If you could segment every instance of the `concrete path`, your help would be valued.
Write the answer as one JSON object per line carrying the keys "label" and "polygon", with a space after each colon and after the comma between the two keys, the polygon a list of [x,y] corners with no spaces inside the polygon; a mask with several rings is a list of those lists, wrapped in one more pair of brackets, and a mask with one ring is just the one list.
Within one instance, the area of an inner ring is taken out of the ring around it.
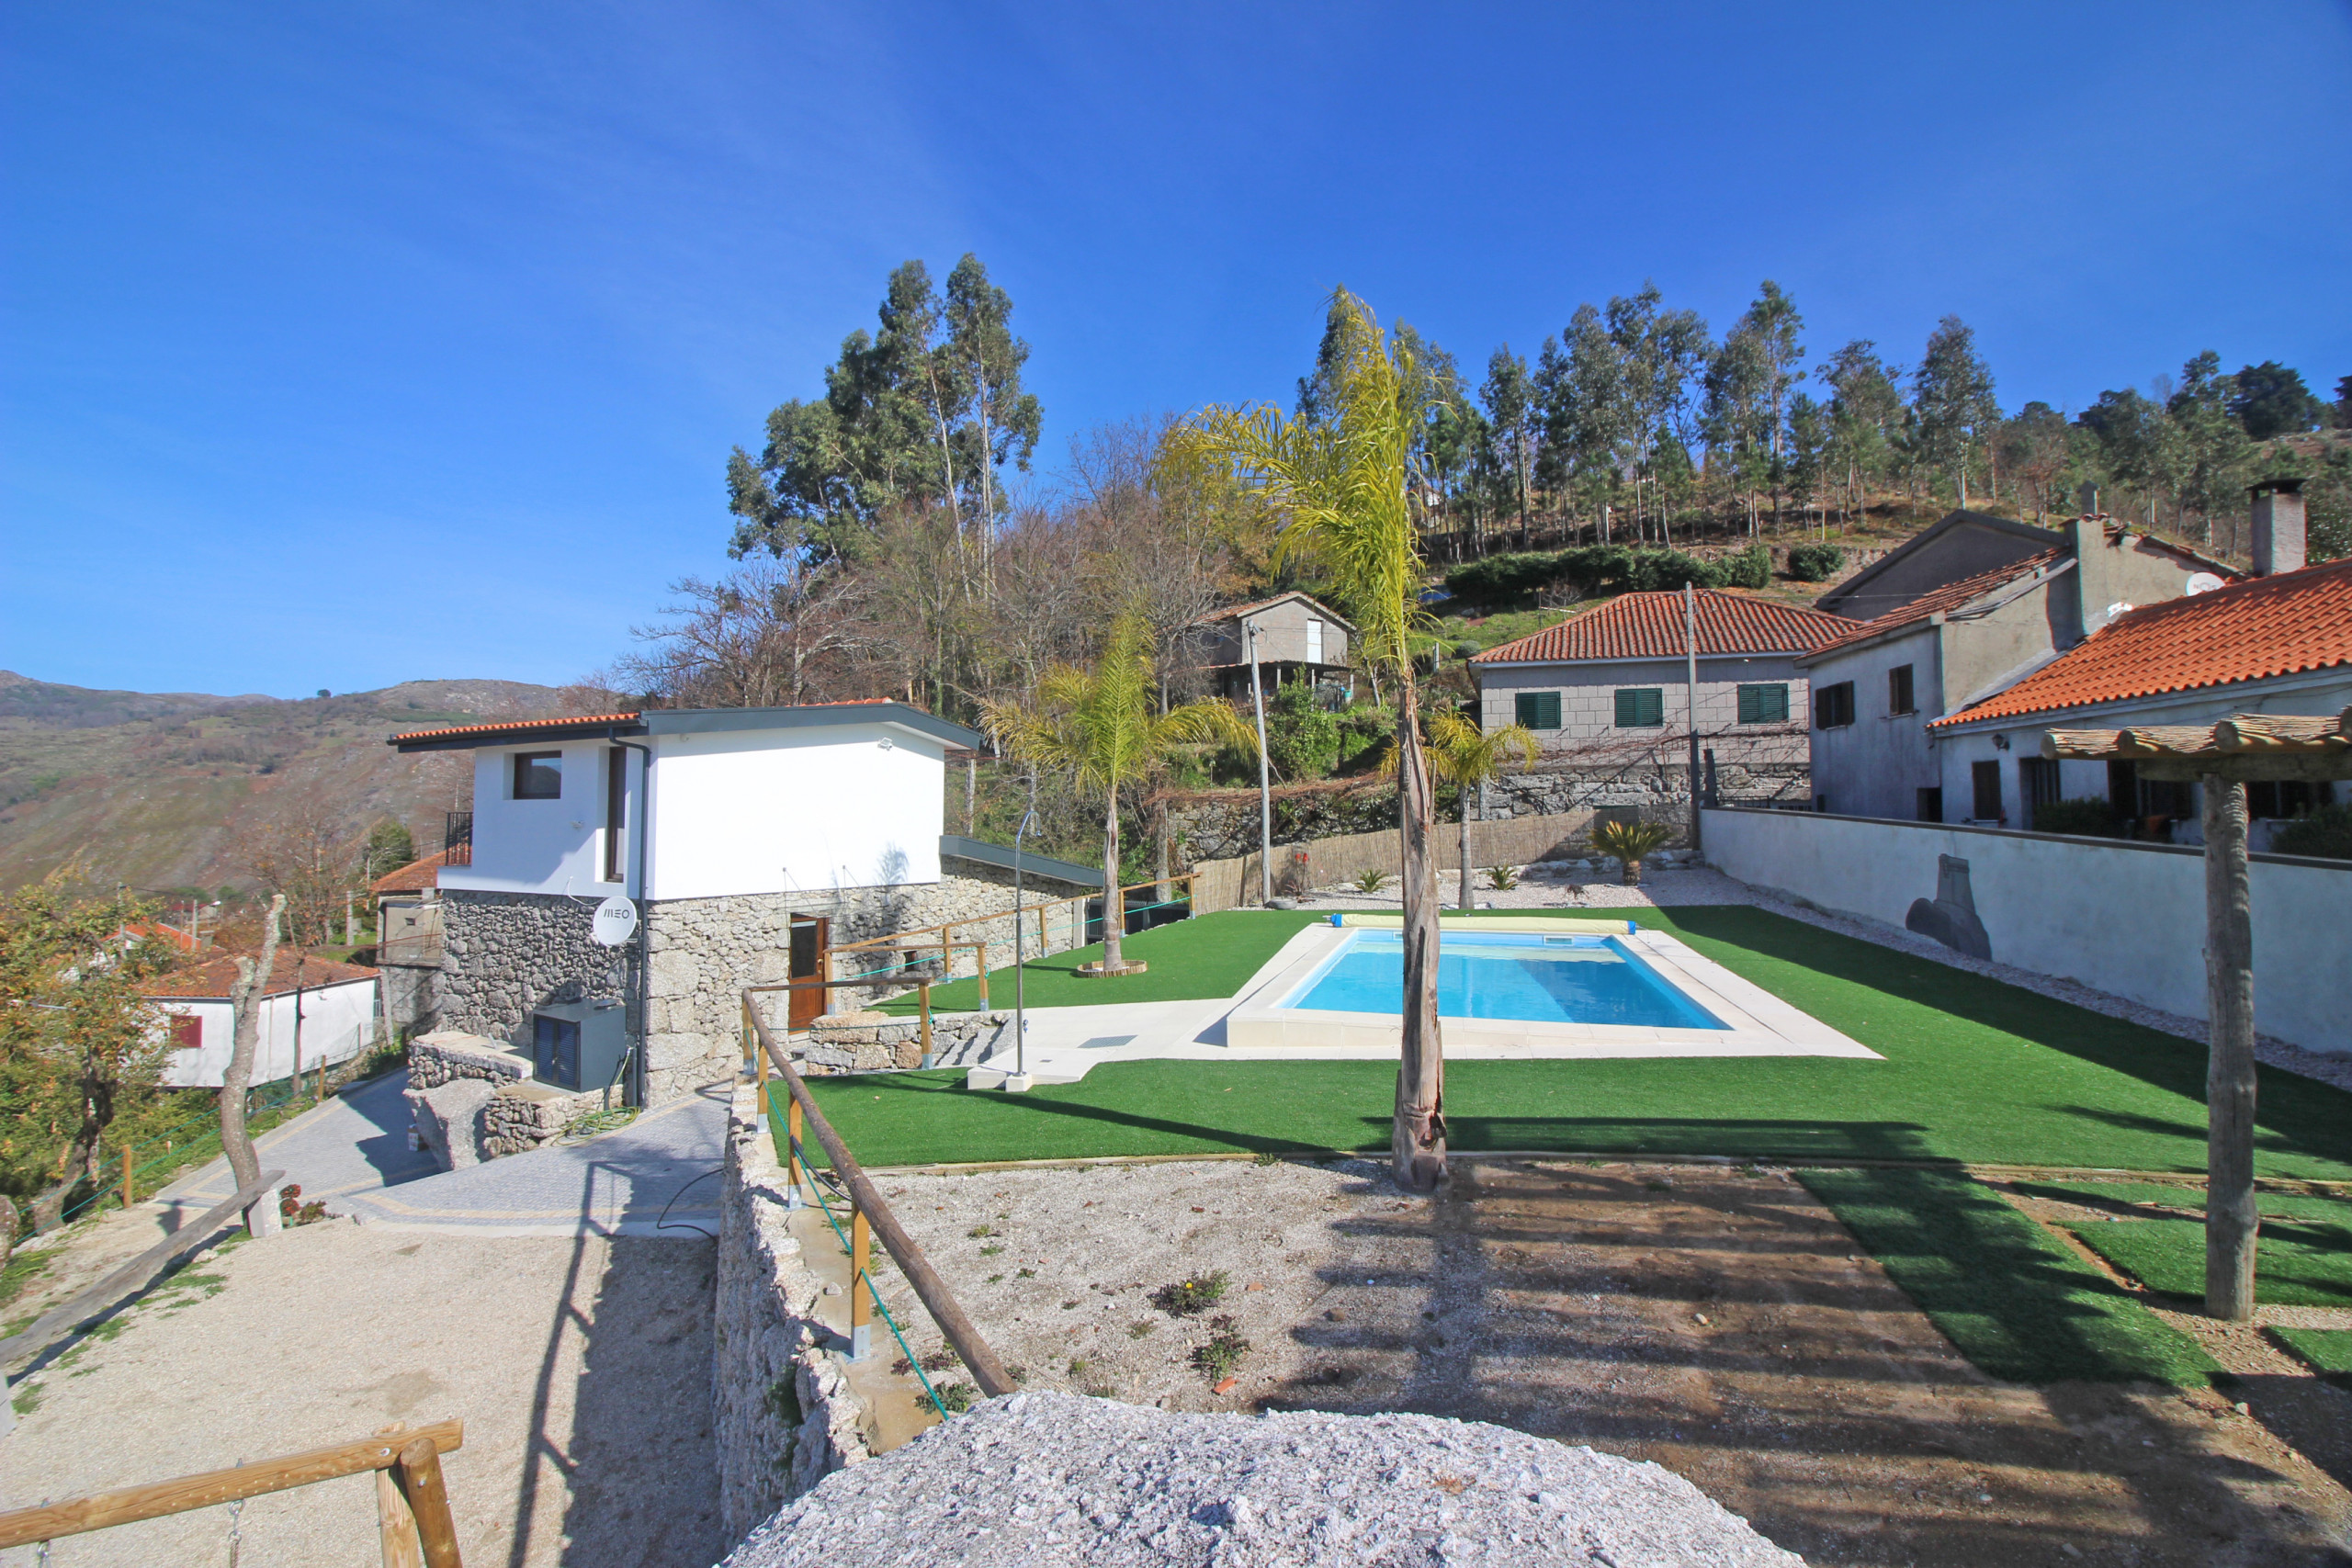
{"label": "concrete path", "polygon": [[[431,1155],[408,1149],[409,1108],[401,1097],[407,1079],[405,1071],[387,1075],[274,1129],[255,1141],[266,1168],[283,1168],[309,1200],[324,1200],[331,1213],[409,1228],[455,1229],[483,1235],[694,1236],[715,1232],[728,1089],[721,1085],[653,1109],[629,1124],[581,1144],[503,1157],[456,1171],[439,1172]],[[228,1196],[234,1189],[225,1160],[215,1160],[159,1195],[165,1230],[175,1228]]]}

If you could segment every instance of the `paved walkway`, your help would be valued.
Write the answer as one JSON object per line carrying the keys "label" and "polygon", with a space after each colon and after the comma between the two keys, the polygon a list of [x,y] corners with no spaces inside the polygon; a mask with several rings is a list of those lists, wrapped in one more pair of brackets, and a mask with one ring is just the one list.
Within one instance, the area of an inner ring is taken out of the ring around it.
{"label": "paved walkway", "polygon": [[[324,1200],[332,1213],[407,1228],[455,1229],[482,1235],[692,1236],[716,1233],[728,1090],[717,1086],[656,1108],[627,1126],[578,1145],[499,1158],[457,1171],[438,1172],[431,1155],[408,1148],[409,1109],[402,1096],[408,1079],[403,1070],[369,1082],[266,1134],[255,1141],[266,1168],[283,1168],[309,1200]],[[234,1191],[226,1160],[215,1160],[159,1195],[168,1229],[188,1221]]]}

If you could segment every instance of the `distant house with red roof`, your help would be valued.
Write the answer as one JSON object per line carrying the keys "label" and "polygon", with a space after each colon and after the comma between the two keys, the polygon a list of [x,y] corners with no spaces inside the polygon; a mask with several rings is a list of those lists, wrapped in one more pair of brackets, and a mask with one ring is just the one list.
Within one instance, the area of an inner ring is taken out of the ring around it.
{"label": "distant house with red roof", "polygon": [[2092,515],[2076,517],[2056,532],[1971,513],[1955,513],[1819,600],[1816,606],[1850,617],[1842,635],[1795,661],[1811,682],[1810,766],[1816,808],[1841,815],[2023,826],[2023,808],[2008,795],[2000,802],[1951,787],[1932,722],[2011,688],[2131,608],[2221,588],[2234,575],[2232,568],[2173,542]]}
{"label": "distant house with red roof", "polygon": [[[2041,757],[2041,737],[2049,729],[2208,725],[2241,713],[2335,716],[2352,706],[2352,558],[2251,579],[2207,592],[2127,611],[2025,679],[1930,723],[1948,797],[1969,798],[1981,815],[2012,813],[2012,826],[2029,826],[2031,807],[2046,800],[2093,798],[2107,800],[2115,818],[2160,832],[2168,819],[2177,841],[2200,841],[2199,785],[2140,779],[2132,761],[2054,761]],[[2287,818],[2331,799],[2329,783],[2280,782],[2247,785],[2257,849],[2267,843],[2263,822]]]}
{"label": "distant house with red roof", "polygon": [[[1681,592],[1625,592],[1536,633],[1481,652],[1470,660],[1484,729],[1521,723],[1538,737],[1546,768],[1611,770],[1636,767],[1657,771],[1665,781],[1664,798],[1687,800],[1688,746],[1692,722],[1686,653],[1691,639]],[[1830,615],[1734,592],[1698,589],[1690,597],[1697,653],[1696,722],[1702,750],[1713,752],[1723,795],[1735,800],[1804,795],[1806,680],[1796,660],[1849,631],[1852,624]]]}
{"label": "distant house with red roof", "polygon": [[[371,969],[280,947],[266,984],[252,1080],[257,1086],[350,1060],[375,1043],[378,1021],[378,975]],[[237,953],[215,950],[201,962],[183,964],[141,989],[164,1012],[174,1049],[164,1067],[163,1081],[170,1087],[220,1087],[234,1042],[230,989],[237,976]]]}

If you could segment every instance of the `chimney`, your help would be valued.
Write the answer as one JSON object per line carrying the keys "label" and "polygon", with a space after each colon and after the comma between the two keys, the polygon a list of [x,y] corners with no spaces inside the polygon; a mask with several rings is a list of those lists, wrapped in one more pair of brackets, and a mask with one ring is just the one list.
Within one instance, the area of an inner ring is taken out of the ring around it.
{"label": "chimney", "polygon": [[2275,479],[2250,487],[2253,570],[2259,577],[2302,569],[2306,561],[2306,517],[2301,479]]}
{"label": "chimney", "polygon": [[2077,487],[2077,512],[2084,515],[2099,515],[2099,490],[2096,484],[2086,481]]}
{"label": "chimney", "polygon": [[2080,635],[2086,637],[2113,618],[2109,612],[2125,600],[2120,537],[2110,541],[2103,515],[2093,513],[2070,519],[2064,527],[2074,560],[2074,581],[2078,607]]}

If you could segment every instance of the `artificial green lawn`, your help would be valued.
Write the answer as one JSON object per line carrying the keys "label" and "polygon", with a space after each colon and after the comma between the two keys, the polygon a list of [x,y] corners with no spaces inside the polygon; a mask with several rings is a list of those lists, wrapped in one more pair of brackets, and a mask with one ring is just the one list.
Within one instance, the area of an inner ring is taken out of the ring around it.
{"label": "artificial green lawn", "polygon": [[[1808,1057],[1449,1062],[1446,1105],[1453,1145],[1464,1150],[1559,1150],[1661,1156],[1713,1155],[1811,1160],[1920,1160],[2199,1172],[2204,1168],[2204,1046],[1971,974],[1742,906],[1631,912],[1885,1056],[1883,1061]],[[952,1161],[1385,1147],[1396,1072],[1387,1062],[1147,1061],[1102,1065],[1077,1084],[1041,1087],[1023,1096],[964,1089],[961,1071],[818,1079],[811,1086],[860,1159],[877,1166]],[[1032,1000],[1146,1000],[1229,995],[1313,915],[1235,910],[1144,932],[1127,945],[1154,967],[1135,980],[1080,981],[1066,973],[1088,953],[1063,954],[1033,967]],[[2270,1176],[2352,1179],[2352,1094],[2266,1067],[2261,1074],[2257,1168]],[[1009,1003],[1008,975],[998,976],[991,1001]]]}
{"label": "artificial green lawn", "polygon": [[[2265,1220],[2256,1245],[2256,1298],[2262,1304],[2352,1307],[2352,1228],[2314,1221]],[[2066,1227],[2099,1256],[2138,1279],[2154,1292],[2191,1298],[2204,1297],[2205,1227],[2199,1220],[2163,1219],[2075,1223]]]}
{"label": "artificial green lawn", "polygon": [[[2022,1195],[2077,1203],[2120,1212],[2132,1209],[2184,1211],[2201,1215],[2206,1203],[2203,1190],[2155,1183],[2041,1180],[2013,1183]],[[2352,1226],[2352,1198],[2266,1192],[2256,1193],[2257,1210],[2264,1219],[2311,1219]],[[2165,1217],[2160,1214],[2132,1217]]]}
{"label": "artificial green lawn", "polygon": [[[1299,929],[1328,921],[1328,914],[1297,911],[1229,910],[1170,923],[1123,939],[1123,957],[1148,962],[1146,974],[1108,980],[1078,976],[1079,964],[1102,959],[1101,943],[1032,960],[1023,965],[1023,1006],[1040,1008],[1231,998]],[[950,1012],[978,1009],[978,981],[969,977],[932,987],[933,1011]],[[1009,964],[990,971],[989,1004],[994,1010],[1011,1009],[1014,1000],[1013,968]],[[911,1017],[919,1010],[917,998],[910,994],[878,1005],[883,1011]]]}
{"label": "artificial green lawn", "polygon": [[1804,1170],[1798,1179],[1836,1213],[1894,1280],[1973,1363],[1991,1376],[2019,1382],[2145,1380],[2178,1385],[2200,1382],[2219,1368],[2192,1340],[2169,1326],[1990,1190],[1957,1173],[1931,1170]]}
{"label": "artificial green lawn", "polygon": [[2267,1332],[2292,1354],[2334,1382],[2352,1383],[2352,1330],[2273,1327]]}

